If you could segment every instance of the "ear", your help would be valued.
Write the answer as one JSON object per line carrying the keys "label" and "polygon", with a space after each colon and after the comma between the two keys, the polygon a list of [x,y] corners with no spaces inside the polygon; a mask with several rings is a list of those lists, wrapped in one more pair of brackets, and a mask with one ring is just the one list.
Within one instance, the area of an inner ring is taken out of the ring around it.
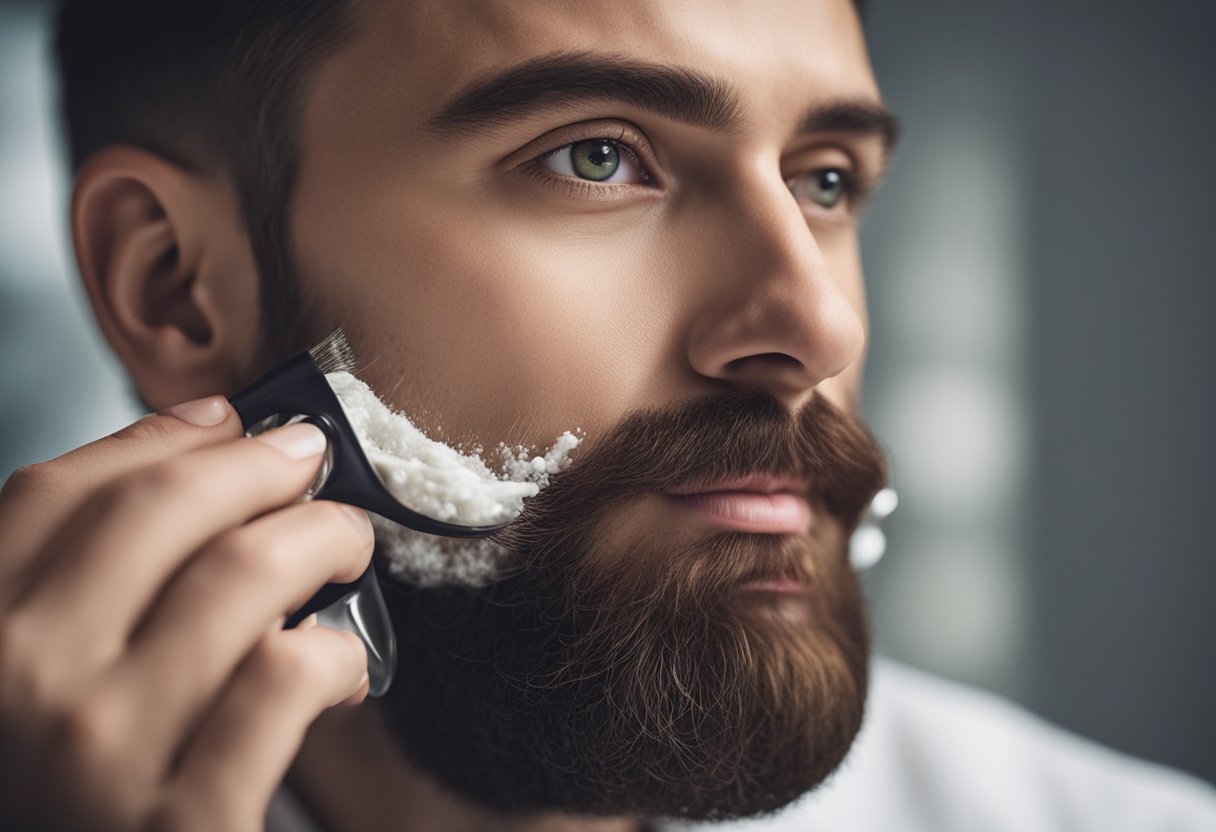
{"label": "ear", "polygon": [[147,151],[127,146],[110,146],[89,157],[76,178],[71,210],[73,239],[80,272],[100,329],[147,402],[155,409],[208,394],[233,394],[248,378],[255,355],[259,318],[258,273],[233,189],[222,179],[185,169]]}

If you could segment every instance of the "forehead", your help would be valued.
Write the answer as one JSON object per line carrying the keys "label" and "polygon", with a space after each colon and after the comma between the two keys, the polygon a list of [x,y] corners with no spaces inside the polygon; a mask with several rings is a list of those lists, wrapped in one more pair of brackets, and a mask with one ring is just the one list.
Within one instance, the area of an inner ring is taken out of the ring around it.
{"label": "forehead", "polygon": [[597,52],[649,62],[694,68],[738,86],[745,110],[762,115],[842,97],[877,100],[878,95],[865,48],[864,38],[851,0],[616,0],[512,0],[361,0],[357,4],[358,30],[340,61],[365,83],[369,75],[401,92],[402,104],[417,114],[431,113],[456,91],[482,77],[531,59],[563,52]]}

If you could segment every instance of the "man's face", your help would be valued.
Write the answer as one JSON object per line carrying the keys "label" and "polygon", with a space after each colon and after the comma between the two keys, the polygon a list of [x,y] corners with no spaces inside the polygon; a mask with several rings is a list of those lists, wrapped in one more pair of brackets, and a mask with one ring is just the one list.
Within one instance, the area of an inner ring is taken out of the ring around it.
{"label": "man's face", "polygon": [[[865,337],[864,297],[851,183],[877,179],[885,159],[883,120],[858,21],[849,0],[680,4],[660,1],[509,3],[361,2],[357,35],[321,66],[304,110],[301,163],[290,231],[300,279],[314,321],[345,328],[371,386],[437,436],[456,443],[548,445],[561,431],[580,427],[588,439],[571,472],[512,541],[525,568],[487,591],[404,592],[394,603],[406,665],[389,709],[410,755],[470,799],[504,808],[722,816],[775,807],[821,779],[846,750],[860,719],[866,645],[857,585],[845,566],[842,539],[881,472],[875,451],[841,413],[855,406]],[[780,496],[672,496],[677,492],[715,490],[714,476],[727,491],[784,491]],[[774,759],[797,775],[762,786]]]}
{"label": "man's face", "polygon": [[[844,406],[852,402],[859,379],[865,317],[855,223],[846,199],[830,210],[816,204],[815,170],[837,169],[872,178],[882,165],[882,142],[872,133],[798,132],[807,114],[838,101],[878,102],[857,19],[848,0],[794,0],[762,3],[574,2],[497,3],[492,2],[367,2],[361,30],[349,45],[324,65],[305,112],[302,161],[291,232],[312,307],[343,324],[374,388],[453,440],[549,442],[564,430],[581,426],[592,443],[630,410],[724,388],[766,389],[796,410],[815,391]],[[441,132],[430,124],[461,89],[534,59],[573,53],[687,70],[714,80],[728,90],[735,110],[731,130],[686,123],[672,105],[664,115],[639,104],[604,99],[628,80],[624,73],[564,73],[562,83],[590,82],[587,92],[553,95],[540,110],[520,105],[491,122]],[[618,138],[622,163],[606,184],[565,176],[551,169],[570,163],[568,150],[541,164],[539,156],[573,142]],[[801,174],[799,203],[786,181]]]}

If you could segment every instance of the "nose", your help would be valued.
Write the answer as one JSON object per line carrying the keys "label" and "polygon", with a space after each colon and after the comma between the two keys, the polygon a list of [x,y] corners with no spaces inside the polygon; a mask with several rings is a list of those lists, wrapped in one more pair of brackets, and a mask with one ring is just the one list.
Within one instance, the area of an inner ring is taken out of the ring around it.
{"label": "nose", "polygon": [[[795,411],[822,381],[836,376],[861,356],[866,336],[861,315],[833,274],[802,209],[780,180],[755,189],[750,196],[737,191],[734,209],[724,216],[720,233],[715,234],[709,259],[689,334],[688,356],[693,369],[700,375],[741,390],[769,392]],[[847,246],[855,253],[853,237],[848,242],[834,241],[833,246]]]}

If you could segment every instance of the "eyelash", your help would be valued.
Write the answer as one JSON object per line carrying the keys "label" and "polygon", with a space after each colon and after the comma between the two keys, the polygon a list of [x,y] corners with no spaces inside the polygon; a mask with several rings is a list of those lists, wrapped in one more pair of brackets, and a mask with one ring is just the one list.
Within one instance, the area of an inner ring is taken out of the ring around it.
{"label": "eyelash", "polygon": [[[565,190],[570,195],[586,199],[614,199],[613,191],[643,187],[652,189],[657,181],[642,153],[626,138],[628,131],[621,127],[615,137],[602,132],[565,137],[565,141],[551,149],[534,157],[523,165],[529,178],[547,187],[554,187]],[[599,183],[552,172],[541,163],[580,142],[596,139],[607,140],[629,155],[632,162],[638,166],[646,178],[645,183]]]}
{"label": "eyelash", "polygon": [[[875,179],[850,168],[829,165],[807,170],[786,179],[787,184],[801,176],[816,176],[828,171],[835,171],[840,175],[843,195],[840,205],[842,209],[854,214],[861,213],[867,205],[877,186]],[[818,210],[835,212],[837,208],[828,209],[817,205]]]}
{"label": "eyelash", "polygon": [[[620,127],[615,137],[602,132],[565,137],[562,143],[530,159],[522,166],[530,179],[546,187],[556,187],[577,198],[600,200],[615,198],[614,191],[618,194],[620,189],[647,188],[654,187],[656,179],[642,153],[627,139],[628,131]],[[552,172],[541,163],[578,143],[595,139],[603,139],[611,142],[629,155],[634,164],[638,165],[646,178],[645,183],[601,183]],[[801,172],[795,176],[813,176],[829,170],[836,170],[840,175],[844,197],[838,206],[830,209],[817,206],[819,210],[831,213],[845,211],[851,214],[859,214],[865,208],[878,185],[873,177],[866,176],[851,168],[830,165]],[[787,182],[797,177],[787,177]]]}

